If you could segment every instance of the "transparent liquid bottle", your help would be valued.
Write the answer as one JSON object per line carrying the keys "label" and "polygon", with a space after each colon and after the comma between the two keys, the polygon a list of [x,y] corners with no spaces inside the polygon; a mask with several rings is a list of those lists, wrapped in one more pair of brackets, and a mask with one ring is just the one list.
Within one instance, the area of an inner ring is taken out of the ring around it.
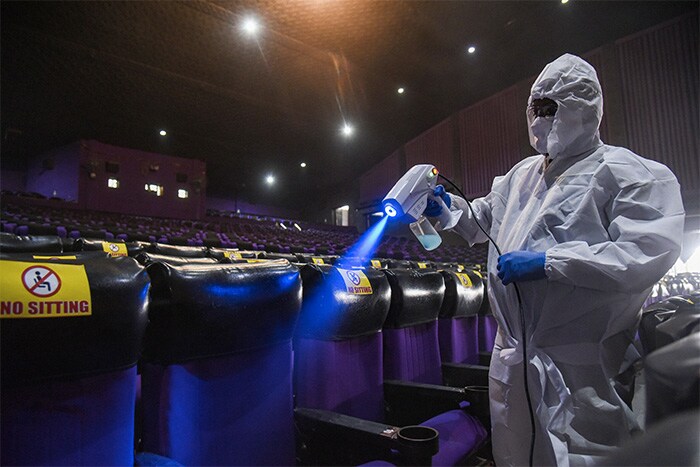
{"label": "transparent liquid bottle", "polygon": [[442,240],[440,236],[428,219],[424,216],[421,216],[418,220],[410,224],[409,227],[423,247],[428,251],[431,251],[435,249],[441,244]]}

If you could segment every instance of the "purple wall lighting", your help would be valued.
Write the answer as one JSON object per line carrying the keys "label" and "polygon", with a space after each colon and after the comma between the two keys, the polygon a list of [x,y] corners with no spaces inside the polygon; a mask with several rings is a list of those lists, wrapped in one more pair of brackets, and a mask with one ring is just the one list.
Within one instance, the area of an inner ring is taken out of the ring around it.
{"label": "purple wall lighting", "polygon": [[55,197],[70,201],[78,201],[79,197],[78,179],[79,163],[79,143],[74,143],[63,147],[46,152],[30,160],[28,166],[26,180],[26,191],[40,193],[48,198]]}
{"label": "purple wall lighting", "polygon": [[298,219],[300,216],[298,211],[271,206],[249,203],[244,201],[221,198],[215,198],[209,197],[207,200],[207,208],[223,211],[238,212],[239,210],[241,214],[249,214],[263,216],[277,217],[291,219]]}

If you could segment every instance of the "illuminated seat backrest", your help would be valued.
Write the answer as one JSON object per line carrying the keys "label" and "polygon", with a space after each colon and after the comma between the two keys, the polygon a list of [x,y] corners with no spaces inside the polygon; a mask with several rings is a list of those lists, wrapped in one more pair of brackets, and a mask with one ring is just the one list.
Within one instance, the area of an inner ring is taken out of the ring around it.
{"label": "illuminated seat backrest", "polygon": [[149,279],[144,269],[132,258],[110,258],[105,255],[75,254],[72,259],[33,259],[31,255],[23,254],[14,262],[4,255],[0,263],[2,299],[0,335],[1,373],[1,441],[0,462],[4,465],[129,465],[134,461],[134,406],[136,395],[137,363],[146,326]]}
{"label": "illuminated seat backrest", "polygon": [[364,270],[342,269],[327,265],[307,264],[301,269],[304,286],[304,296],[303,307],[295,336],[295,390],[297,407],[324,409],[374,421],[382,421],[384,414],[382,350],[381,328],[389,309],[390,289],[385,276],[379,271],[371,269]]}
{"label": "illuminated seat backrest", "polygon": [[144,413],[143,440],[145,450],[166,456],[185,465],[289,465],[294,463],[294,445],[292,379],[292,335],[301,305],[301,282],[298,269],[285,260],[260,263],[175,265],[162,262],[151,263],[148,268],[153,284],[142,370],[142,393]]}
{"label": "illuminated seat backrest", "polygon": [[479,362],[478,312],[481,306],[484,294],[484,286],[480,275],[473,271],[467,270],[459,272],[455,270],[441,270],[445,285],[445,293],[438,319],[440,354],[443,362],[464,363],[475,364]]}

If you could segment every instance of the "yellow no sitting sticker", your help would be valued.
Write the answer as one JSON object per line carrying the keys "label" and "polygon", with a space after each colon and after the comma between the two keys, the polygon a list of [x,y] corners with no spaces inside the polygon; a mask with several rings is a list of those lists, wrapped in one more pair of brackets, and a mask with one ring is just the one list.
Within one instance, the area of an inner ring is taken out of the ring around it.
{"label": "yellow no sitting sticker", "polygon": [[124,256],[128,256],[128,252],[127,249],[126,244],[122,243],[113,243],[104,241],[102,244],[103,250],[111,256],[113,257]]}
{"label": "yellow no sitting sticker", "polygon": [[353,294],[365,295],[372,294],[373,291],[369,280],[363,271],[342,269],[338,268],[339,273],[343,279],[348,293]]}
{"label": "yellow no sitting sticker", "polygon": [[456,273],[455,274],[461,283],[463,287],[467,288],[472,287],[472,282],[468,275],[465,273],[458,273],[460,272]]}
{"label": "yellow no sitting sticker", "polygon": [[54,318],[88,316],[92,314],[90,289],[84,265],[72,265],[49,263],[33,263],[10,261],[3,261],[0,270],[0,288],[2,295],[0,302],[0,318]]}
{"label": "yellow no sitting sticker", "polygon": [[240,252],[236,251],[224,251],[224,255],[226,258],[233,259],[242,259],[242,256]]}
{"label": "yellow no sitting sticker", "polygon": [[371,263],[374,268],[381,269],[382,267],[382,265],[380,261],[378,260],[371,260]]}
{"label": "yellow no sitting sticker", "polygon": [[324,258],[318,257],[312,257],[313,264],[322,265],[326,264],[325,263],[323,259]]}

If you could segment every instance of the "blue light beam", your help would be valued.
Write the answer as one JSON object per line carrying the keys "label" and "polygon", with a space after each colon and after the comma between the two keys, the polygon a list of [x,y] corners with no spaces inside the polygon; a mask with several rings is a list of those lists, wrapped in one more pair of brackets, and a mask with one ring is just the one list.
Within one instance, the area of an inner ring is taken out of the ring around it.
{"label": "blue light beam", "polygon": [[345,255],[341,258],[340,263],[343,264],[347,260],[356,258],[361,260],[363,265],[370,260],[381,240],[389,218],[388,216],[384,216],[381,220],[365,232],[358,240],[355,244],[348,249]]}

